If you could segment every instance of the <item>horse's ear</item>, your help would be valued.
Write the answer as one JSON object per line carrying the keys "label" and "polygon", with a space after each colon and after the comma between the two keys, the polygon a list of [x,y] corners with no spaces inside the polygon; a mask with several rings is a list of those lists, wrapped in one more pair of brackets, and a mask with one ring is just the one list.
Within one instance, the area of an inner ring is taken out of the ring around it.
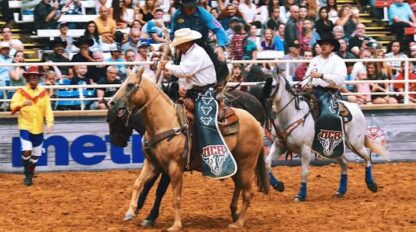
{"label": "horse's ear", "polygon": [[139,78],[141,77],[144,71],[144,67],[142,66],[140,66],[136,73],[136,77]]}

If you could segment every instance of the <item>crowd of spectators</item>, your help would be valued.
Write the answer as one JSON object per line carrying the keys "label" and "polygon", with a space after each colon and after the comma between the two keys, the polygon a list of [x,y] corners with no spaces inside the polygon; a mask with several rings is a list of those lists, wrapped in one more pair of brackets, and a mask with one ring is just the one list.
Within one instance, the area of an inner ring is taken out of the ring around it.
{"label": "crowd of spectators", "polygon": [[[226,52],[228,60],[256,60],[263,51],[277,51],[286,60],[308,60],[321,53],[317,41],[322,37],[332,36],[340,42],[340,48],[336,54],[345,59],[364,58],[393,58],[416,57],[416,44],[412,37],[403,37],[404,27],[416,27],[416,21],[410,5],[402,0],[397,0],[389,7],[389,16],[391,29],[396,38],[384,51],[378,41],[366,35],[366,27],[360,20],[358,8],[373,3],[369,1],[357,1],[362,5],[339,4],[334,0],[223,0],[213,1],[201,0],[198,6],[207,9],[218,22],[210,22],[221,24],[225,31],[228,41]],[[121,83],[127,75],[135,71],[139,65],[125,65],[120,62],[127,61],[145,61],[158,60],[161,56],[160,45],[168,41],[165,35],[166,31],[172,30],[173,15],[180,5],[180,1],[148,0],[143,1],[131,0],[96,0],[96,8],[88,10],[88,14],[96,14],[95,20],[83,23],[63,22],[59,20],[62,15],[82,15],[81,0],[41,0],[33,10],[36,29],[59,29],[59,36],[48,38],[45,44],[42,60],[51,64],[42,68],[45,75],[43,85],[74,84],[96,84]],[[348,70],[347,80],[390,80],[403,78],[403,62],[356,62],[347,64]],[[254,69],[266,75],[276,71],[284,72],[290,79],[299,81],[303,79],[308,63],[266,64],[261,65],[251,64],[230,66],[230,81],[246,81],[249,73]],[[362,104],[398,103],[404,99],[402,95],[367,95],[366,92],[387,92],[403,90],[403,85],[395,84],[357,84],[346,86],[349,91],[357,91],[365,93],[352,99]],[[1,28],[2,38],[0,45],[0,63],[24,63],[23,42],[12,38],[12,26],[7,24]],[[25,67],[12,67],[0,66],[0,86],[25,84],[21,74],[25,71]],[[121,63],[111,66],[88,66],[70,65],[71,62],[96,62],[106,61]],[[115,89],[98,89],[93,97],[109,97]],[[86,29],[82,37],[72,38],[67,32],[73,29]],[[94,102],[86,107],[90,109],[101,109],[105,106],[99,102]],[[148,65],[144,65],[148,76],[155,77],[155,71]],[[412,65],[409,69],[411,79],[416,75]],[[0,90],[0,98],[4,98],[11,94]],[[215,35],[211,32],[207,39],[216,41]],[[68,66],[54,66],[53,63],[68,63]],[[56,91],[50,90],[51,96],[56,96]],[[411,101],[416,101],[412,94]]]}

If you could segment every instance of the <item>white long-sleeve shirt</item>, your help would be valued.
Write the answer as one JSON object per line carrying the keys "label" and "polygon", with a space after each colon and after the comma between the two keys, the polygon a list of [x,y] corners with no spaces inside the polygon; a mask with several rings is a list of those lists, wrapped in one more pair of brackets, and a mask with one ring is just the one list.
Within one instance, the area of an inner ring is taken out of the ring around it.
{"label": "white long-sleeve shirt", "polygon": [[176,65],[169,63],[165,66],[170,72],[173,75],[179,78],[185,78],[184,85],[186,90],[190,89],[194,86],[202,86],[210,84],[216,83],[216,73],[214,65],[209,56],[203,48],[196,44],[195,44],[184,54],[182,54],[180,65]]}
{"label": "white long-sleeve shirt", "polygon": [[331,53],[328,58],[324,58],[320,55],[312,59],[306,72],[305,76],[309,76],[313,70],[323,74],[323,79],[317,78],[313,78],[312,83],[310,83],[314,86],[318,86],[327,87],[330,83],[334,83],[338,86],[342,86],[347,76],[347,70],[346,65],[342,58],[341,58],[334,53]]}

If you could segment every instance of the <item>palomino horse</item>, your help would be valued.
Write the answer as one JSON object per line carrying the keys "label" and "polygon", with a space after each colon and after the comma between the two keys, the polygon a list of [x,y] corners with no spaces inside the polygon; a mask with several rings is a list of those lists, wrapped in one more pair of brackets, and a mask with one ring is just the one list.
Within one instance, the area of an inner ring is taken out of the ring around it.
{"label": "palomino horse", "polygon": [[[171,181],[173,193],[174,223],[168,230],[176,230],[182,227],[180,207],[184,168],[187,163],[187,157],[184,153],[187,140],[182,128],[177,118],[177,113],[174,103],[153,83],[142,76],[143,67],[134,75],[130,75],[110,101],[110,109],[116,111],[121,108],[126,108],[133,115],[140,112],[144,120],[146,131],[144,139],[149,141],[162,133],[171,130],[178,131],[175,135],[167,139],[160,140],[151,147],[151,156],[147,154],[140,176],[136,179],[129,208],[126,214],[127,218],[135,216],[138,197],[138,193],[142,191],[144,184],[163,171],[169,175]],[[237,173],[232,177],[235,187],[232,201],[230,206],[233,222],[229,227],[242,227],[244,223],[244,217],[253,194],[252,189],[252,180],[255,175],[261,192],[268,193],[268,187],[264,164],[264,158],[262,154],[263,144],[263,130],[259,123],[246,111],[239,109],[234,109],[239,118],[240,126],[238,133],[224,138],[236,161],[238,168]],[[238,198],[242,190],[243,204],[239,214],[237,212]]]}
{"label": "palomino horse", "polygon": [[[313,141],[315,134],[315,122],[312,116],[311,108],[305,99],[297,94],[290,85],[285,77],[278,75],[276,80],[277,84],[273,94],[273,99],[277,112],[278,129],[277,136],[272,146],[266,163],[270,165],[272,161],[277,159],[280,155],[287,151],[290,151],[301,155],[302,170],[301,177],[301,184],[299,192],[295,197],[295,201],[302,201],[306,200],[307,194],[307,179]],[[365,179],[368,189],[377,193],[378,187],[372,176],[372,171],[371,160],[367,148],[379,154],[384,154],[383,150],[371,143],[365,134],[366,126],[365,117],[357,104],[346,102],[342,102],[348,109],[352,116],[352,120],[344,124],[345,139],[347,147],[366,161],[365,175]],[[341,168],[341,176],[338,190],[336,196],[343,196],[347,190],[347,160],[343,155],[336,158]]]}
{"label": "palomino horse", "polygon": [[[114,145],[122,147],[126,146],[133,129],[142,135],[145,133],[145,129],[143,120],[140,114],[138,114],[132,117],[128,118],[128,113],[126,109],[118,109],[118,113],[112,110],[108,110],[107,115],[107,121],[109,124],[110,138],[110,142]],[[244,109],[254,116],[261,125],[265,124],[266,116],[263,106],[258,99],[250,94],[237,90],[232,90],[225,93],[226,102],[230,104],[233,107]],[[164,195],[170,182],[169,178],[166,173],[162,173],[160,180],[158,184],[153,205],[148,216],[141,223],[142,226],[154,226],[156,220],[159,215],[161,202]],[[139,199],[137,205],[136,213],[143,207],[148,194],[158,177],[156,175],[152,180],[145,184],[143,189],[139,196]]]}

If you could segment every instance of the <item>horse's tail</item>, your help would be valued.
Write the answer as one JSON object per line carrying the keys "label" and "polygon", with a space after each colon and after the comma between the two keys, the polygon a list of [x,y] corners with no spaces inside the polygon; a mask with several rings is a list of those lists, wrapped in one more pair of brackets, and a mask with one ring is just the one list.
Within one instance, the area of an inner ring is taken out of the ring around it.
{"label": "horse's tail", "polygon": [[269,184],[266,166],[264,156],[264,152],[263,148],[262,148],[258,157],[256,168],[256,170],[257,186],[259,187],[259,191],[265,193],[263,194],[268,194],[269,190]]}
{"label": "horse's tail", "polygon": [[381,147],[373,143],[368,137],[369,136],[365,136],[365,138],[364,143],[365,147],[369,148],[372,152],[377,154],[383,157],[386,157],[386,153],[385,149],[384,149]]}

